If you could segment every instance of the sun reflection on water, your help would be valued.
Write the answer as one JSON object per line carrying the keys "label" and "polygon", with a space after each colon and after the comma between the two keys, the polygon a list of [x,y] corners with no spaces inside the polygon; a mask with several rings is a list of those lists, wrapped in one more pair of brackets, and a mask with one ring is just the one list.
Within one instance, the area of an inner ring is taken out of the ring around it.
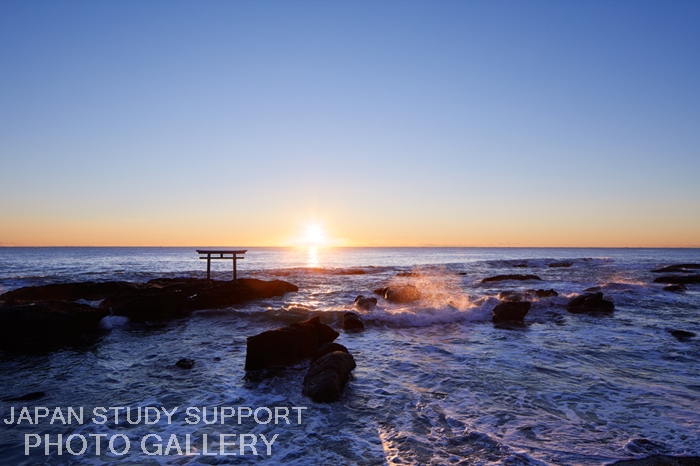
{"label": "sun reflection on water", "polygon": [[318,258],[317,247],[309,247],[308,249],[307,266],[310,267],[314,267],[312,268],[318,267],[319,263]]}

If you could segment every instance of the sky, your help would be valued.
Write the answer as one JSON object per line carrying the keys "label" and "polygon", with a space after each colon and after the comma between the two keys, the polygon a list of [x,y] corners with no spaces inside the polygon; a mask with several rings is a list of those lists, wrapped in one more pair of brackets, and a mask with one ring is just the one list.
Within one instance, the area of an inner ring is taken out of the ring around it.
{"label": "sky", "polygon": [[0,246],[285,246],[305,243],[311,233],[332,246],[700,247],[700,1],[294,1],[5,1],[0,1]]}

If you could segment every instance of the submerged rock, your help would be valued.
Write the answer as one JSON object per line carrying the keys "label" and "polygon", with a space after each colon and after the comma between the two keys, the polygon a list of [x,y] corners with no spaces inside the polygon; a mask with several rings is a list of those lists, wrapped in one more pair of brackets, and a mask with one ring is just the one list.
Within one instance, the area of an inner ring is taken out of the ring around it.
{"label": "submerged rock", "polygon": [[559,295],[555,290],[551,289],[549,290],[539,289],[535,291],[535,297],[540,298],[555,297]]}
{"label": "submerged rock", "polygon": [[368,311],[377,304],[377,299],[373,297],[366,297],[362,295],[358,295],[354,301],[354,306],[359,309],[366,311]]}
{"label": "submerged rock", "polygon": [[597,292],[595,293],[585,293],[575,297],[570,300],[567,305],[567,310],[572,313],[608,313],[614,311],[614,304],[610,301],[603,299],[603,292]]}
{"label": "submerged rock", "polygon": [[529,274],[525,275],[517,274],[509,274],[505,275],[499,275],[491,277],[488,277],[482,280],[481,283],[485,283],[502,281],[511,280],[518,280],[522,281],[527,280],[541,280],[541,278],[535,275]]}
{"label": "submerged rock", "polygon": [[693,284],[700,283],[700,274],[696,274],[694,275],[673,275],[657,277],[654,281],[656,283],[683,284]]}
{"label": "submerged rock", "polygon": [[558,268],[556,267],[563,268],[567,268],[572,266],[574,264],[571,262],[554,262],[549,264],[549,267]]}
{"label": "submerged rock", "polygon": [[292,324],[288,326],[264,332],[247,338],[245,370],[256,370],[265,369],[269,367],[290,365],[296,363],[299,359],[313,356],[317,349],[326,343],[330,343],[338,337],[339,333],[326,324],[321,323],[320,318],[316,316],[306,321]]}
{"label": "submerged rock", "polygon": [[12,397],[3,399],[3,401],[15,402],[18,401],[33,401],[45,397],[46,393],[42,391],[32,392],[27,394],[16,397]]}
{"label": "submerged rock", "polygon": [[28,304],[5,305],[0,307],[0,348],[16,350],[35,348],[48,348],[66,345],[80,345],[93,342],[100,332],[99,322],[110,313],[106,310],[94,308],[86,304],[57,301],[50,301]]}
{"label": "submerged rock", "polygon": [[324,355],[312,363],[304,379],[303,385],[302,394],[309,397],[314,401],[319,402],[332,402],[339,399],[350,374],[350,373],[356,366],[355,360],[349,353],[341,351],[334,351]]}
{"label": "submerged rock", "polygon": [[682,284],[670,284],[672,285],[668,285],[663,288],[663,291],[672,292],[683,292],[687,290],[686,286]]}
{"label": "submerged rock", "polygon": [[696,466],[700,465],[700,457],[694,456],[679,456],[657,455],[653,455],[648,457],[639,459],[622,460],[612,463],[611,466],[688,466]]}
{"label": "submerged rock", "polygon": [[530,309],[531,303],[527,301],[522,302],[503,302],[495,306],[493,312],[492,321],[495,323],[510,322],[523,322],[524,317]]}
{"label": "submerged rock", "polygon": [[187,358],[182,358],[176,362],[175,366],[185,369],[190,369],[194,366],[195,362],[193,359]]}
{"label": "submerged rock", "polygon": [[528,291],[524,292],[514,291],[504,291],[497,294],[498,299],[505,302],[518,302],[526,300]]}
{"label": "submerged rock", "polygon": [[671,330],[669,333],[674,337],[680,341],[685,341],[696,336],[696,333],[688,331],[682,330]]}
{"label": "submerged rock", "polygon": [[700,270],[700,264],[677,264],[663,267],[659,269],[652,270],[651,273],[687,273],[691,272],[695,270]]}
{"label": "submerged rock", "polygon": [[364,324],[358,315],[352,312],[347,312],[344,314],[343,327],[346,330],[355,331],[364,330]]}

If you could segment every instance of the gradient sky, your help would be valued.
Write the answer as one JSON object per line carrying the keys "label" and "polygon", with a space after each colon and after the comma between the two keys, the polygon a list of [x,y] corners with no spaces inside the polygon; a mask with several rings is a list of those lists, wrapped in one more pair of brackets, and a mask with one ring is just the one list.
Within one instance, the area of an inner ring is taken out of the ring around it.
{"label": "gradient sky", "polygon": [[98,2],[0,1],[0,245],[190,245],[270,246],[292,244],[310,223],[320,225],[335,244],[353,246],[700,246],[700,2],[684,1],[286,1],[105,1]]}

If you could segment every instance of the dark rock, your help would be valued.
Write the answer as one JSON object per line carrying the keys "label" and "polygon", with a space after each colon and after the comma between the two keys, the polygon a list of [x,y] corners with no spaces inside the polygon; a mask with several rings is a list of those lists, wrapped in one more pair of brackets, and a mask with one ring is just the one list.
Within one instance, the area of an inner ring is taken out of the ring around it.
{"label": "dark rock", "polygon": [[396,274],[396,277],[415,277],[420,276],[420,273],[411,271],[413,272],[400,272]]}
{"label": "dark rock", "polygon": [[521,280],[519,281],[528,280],[540,280],[542,279],[535,275],[533,275],[507,274],[509,275],[499,275],[483,279],[481,283],[485,283],[501,281],[512,280]]}
{"label": "dark rock", "polygon": [[513,267],[516,268],[527,268],[530,266],[526,263],[520,263],[518,264],[514,264]]}
{"label": "dark rock", "polygon": [[33,401],[45,397],[46,393],[42,391],[36,391],[38,392],[33,392],[17,397],[6,398],[2,401],[12,402],[19,401]]}
{"label": "dark rock", "polygon": [[383,297],[385,296],[386,291],[390,288],[387,286],[373,290],[373,293],[377,294]]}
{"label": "dark rock", "polygon": [[571,262],[552,262],[554,263],[550,263],[549,266],[550,267],[557,268],[555,267],[563,268],[567,268],[572,266],[574,264]]}
{"label": "dark rock", "polygon": [[467,274],[467,272],[457,272],[456,275],[462,276],[466,276]]}
{"label": "dark rock", "polygon": [[358,295],[354,301],[354,305],[359,309],[363,310],[368,311],[377,304],[377,299],[373,297],[366,297],[362,295]]}
{"label": "dark rock", "polygon": [[671,330],[669,333],[674,337],[681,341],[683,341],[687,340],[696,336],[696,333],[688,331],[680,330]]}
{"label": "dark rock", "polygon": [[597,292],[601,290],[603,288],[600,286],[594,286],[586,289],[583,291],[590,292]]}
{"label": "dark rock", "polygon": [[558,294],[555,290],[551,289],[549,290],[539,289],[535,291],[535,296],[538,298],[556,297]]}
{"label": "dark rock", "polygon": [[174,364],[178,367],[185,369],[190,369],[194,366],[195,362],[193,359],[187,358],[182,358]]}
{"label": "dark rock", "polygon": [[686,286],[682,284],[670,284],[672,285],[668,285],[663,288],[663,291],[672,292],[683,292],[687,290]]}
{"label": "dark rock", "polygon": [[106,310],[94,308],[86,304],[70,303],[59,301],[50,301],[31,304],[17,304],[0,306],[0,348],[20,350],[32,348],[49,348],[64,345],[81,345],[93,342],[100,332],[99,321],[110,313]]}
{"label": "dark rock", "polygon": [[311,357],[319,347],[336,339],[340,335],[329,326],[321,323],[320,317],[316,316],[308,320],[273,330],[266,331],[247,338],[247,344],[245,370],[258,370],[276,366],[281,366],[294,364],[301,358]]}
{"label": "dark rock", "polygon": [[79,282],[75,283],[54,284],[39,286],[33,286],[16,289],[0,295],[0,301],[9,304],[34,303],[48,301],[66,301],[70,302],[79,300],[96,301],[122,294],[131,292],[144,287],[144,285],[125,282]]}
{"label": "dark rock", "polygon": [[683,284],[693,284],[700,283],[700,274],[696,274],[694,275],[678,275],[680,276],[673,275],[657,277],[654,281],[656,283]]}
{"label": "dark rock", "polygon": [[100,307],[111,310],[114,315],[126,316],[135,321],[145,321],[160,320],[181,317],[199,309],[220,309],[252,300],[284,295],[285,293],[299,291],[296,286],[280,280],[266,281],[254,279],[240,279],[236,282],[199,279],[174,278],[172,279],[157,279],[148,282],[148,287],[117,295],[102,302]]}
{"label": "dark rock", "polygon": [[416,301],[421,299],[421,293],[414,285],[402,285],[397,287],[390,286],[386,291],[384,297],[387,301],[395,303],[407,303]]}
{"label": "dark rock", "polygon": [[346,330],[355,331],[364,330],[364,324],[358,315],[352,312],[346,312],[344,315],[343,328]]}
{"label": "dark rock", "polygon": [[700,264],[675,264],[677,265],[672,265],[660,268],[661,269],[652,270],[652,273],[677,273],[690,272],[693,270],[700,270]]}
{"label": "dark rock", "polygon": [[700,466],[700,457],[694,456],[679,456],[657,455],[653,455],[645,458],[625,460],[621,460],[610,464],[610,466],[688,466]]}
{"label": "dark rock", "polygon": [[344,345],[334,342],[329,343],[324,343],[321,347],[317,349],[312,359],[312,363],[313,362],[319,359],[329,353],[337,351],[344,352],[349,354],[348,349]]}
{"label": "dark rock", "polygon": [[526,302],[503,302],[497,305],[493,310],[493,315],[492,320],[494,323],[509,322],[522,322],[525,316],[528,312],[531,306],[530,302],[524,301]]}
{"label": "dark rock", "polygon": [[502,291],[497,296],[501,301],[510,302],[518,302],[526,300],[526,297],[527,291],[524,293],[516,291]]}
{"label": "dark rock", "polygon": [[598,292],[596,293],[585,293],[575,297],[570,300],[567,305],[568,311],[572,313],[608,313],[614,311],[614,304],[610,301],[603,299],[603,292]]}
{"label": "dark rock", "polygon": [[348,379],[350,373],[356,366],[354,359],[348,352],[336,351],[326,354],[311,364],[303,382],[302,394],[309,397],[316,402],[330,402],[338,400]]}

